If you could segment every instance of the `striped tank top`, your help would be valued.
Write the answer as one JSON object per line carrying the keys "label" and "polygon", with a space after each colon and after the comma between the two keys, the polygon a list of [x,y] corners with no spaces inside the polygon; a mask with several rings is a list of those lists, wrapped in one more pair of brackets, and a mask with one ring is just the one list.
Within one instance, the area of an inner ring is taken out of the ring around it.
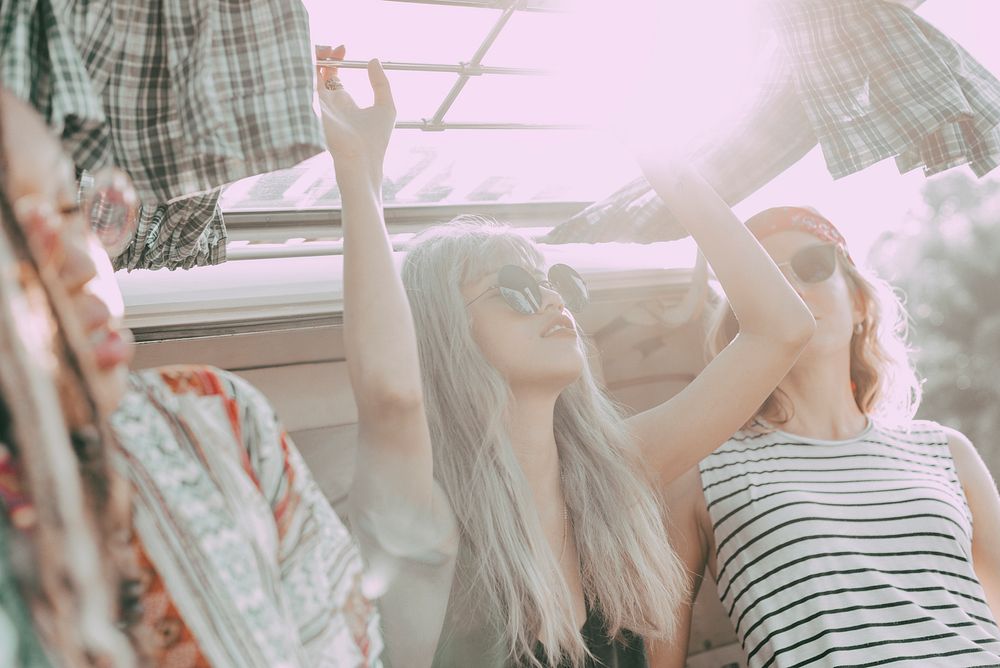
{"label": "striped tank top", "polygon": [[752,668],[815,666],[1000,666],[1000,632],[971,565],[972,519],[941,426],[917,420],[902,429],[871,422],[861,435],[845,441],[824,441],[775,431],[764,434],[740,432],[699,464],[705,500],[712,521],[716,550],[718,592]]}

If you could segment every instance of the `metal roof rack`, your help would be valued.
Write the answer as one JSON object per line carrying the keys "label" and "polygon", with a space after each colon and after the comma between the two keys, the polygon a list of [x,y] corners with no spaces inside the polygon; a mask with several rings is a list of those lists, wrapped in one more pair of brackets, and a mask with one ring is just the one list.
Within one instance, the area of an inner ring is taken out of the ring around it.
{"label": "metal roof rack", "polygon": [[[456,64],[446,64],[399,62],[384,62],[384,70],[456,73],[457,79],[432,116],[418,121],[396,121],[396,129],[416,129],[424,131],[467,130],[534,130],[573,129],[581,126],[564,124],[489,122],[457,123],[446,122],[445,118],[472,76],[544,76],[549,73],[544,70],[529,68],[483,66],[481,62],[516,11],[552,12],[565,11],[565,4],[559,0],[388,0],[388,1],[435,5],[459,6],[486,9],[501,10],[500,15],[469,61]],[[337,61],[320,59],[317,64],[354,69],[366,68],[367,63],[363,61]]]}
{"label": "metal roof rack", "polygon": [[505,9],[511,6],[518,10],[536,12],[563,12],[568,11],[568,3],[562,0],[430,0],[390,0],[388,1],[402,2],[414,4],[421,4],[493,9]]}

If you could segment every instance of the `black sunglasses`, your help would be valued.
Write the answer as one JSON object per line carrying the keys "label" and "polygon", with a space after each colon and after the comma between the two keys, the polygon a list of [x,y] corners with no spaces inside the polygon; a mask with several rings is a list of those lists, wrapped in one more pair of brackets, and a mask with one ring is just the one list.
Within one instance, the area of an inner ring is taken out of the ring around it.
{"label": "black sunglasses", "polygon": [[548,271],[547,280],[539,280],[522,267],[514,265],[505,265],[499,270],[496,283],[465,304],[466,308],[493,290],[497,290],[509,306],[519,313],[529,315],[541,312],[543,301],[541,288],[554,290],[560,295],[565,306],[574,313],[581,311],[589,302],[589,293],[583,278],[573,269],[565,264],[555,264]]}
{"label": "black sunglasses", "polygon": [[837,266],[837,246],[829,243],[808,246],[796,252],[788,261],[777,264],[779,268],[789,268],[793,277],[803,284],[813,284],[820,283],[830,278]]}

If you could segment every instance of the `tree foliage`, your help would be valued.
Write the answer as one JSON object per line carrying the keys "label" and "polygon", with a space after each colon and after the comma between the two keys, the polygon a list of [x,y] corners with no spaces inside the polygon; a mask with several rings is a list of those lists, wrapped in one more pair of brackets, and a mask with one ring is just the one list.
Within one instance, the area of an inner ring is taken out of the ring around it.
{"label": "tree foliage", "polygon": [[977,446],[996,478],[1000,476],[1000,181],[987,179],[978,181],[963,173],[949,173],[928,182],[923,191],[925,208],[911,217],[901,228],[883,236],[873,249],[868,262],[884,277],[904,292],[912,321],[911,334],[917,368],[924,380],[924,401],[917,416],[935,420],[964,432]]}

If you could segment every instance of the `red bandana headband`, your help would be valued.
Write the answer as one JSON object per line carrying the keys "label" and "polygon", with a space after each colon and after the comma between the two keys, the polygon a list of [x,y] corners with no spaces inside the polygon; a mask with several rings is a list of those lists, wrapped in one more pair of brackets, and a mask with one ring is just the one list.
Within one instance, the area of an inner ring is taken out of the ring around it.
{"label": "red bandana headband", "polygon": [[779,232],[795,230],[807,233],[822,240],[836,245],[853,266],[854,262],[849,253],[845,238],[832,223],[813,209],[801,207],[774,207],[763,211],[753,216],[746,222],[746,226],[758,240]]}

